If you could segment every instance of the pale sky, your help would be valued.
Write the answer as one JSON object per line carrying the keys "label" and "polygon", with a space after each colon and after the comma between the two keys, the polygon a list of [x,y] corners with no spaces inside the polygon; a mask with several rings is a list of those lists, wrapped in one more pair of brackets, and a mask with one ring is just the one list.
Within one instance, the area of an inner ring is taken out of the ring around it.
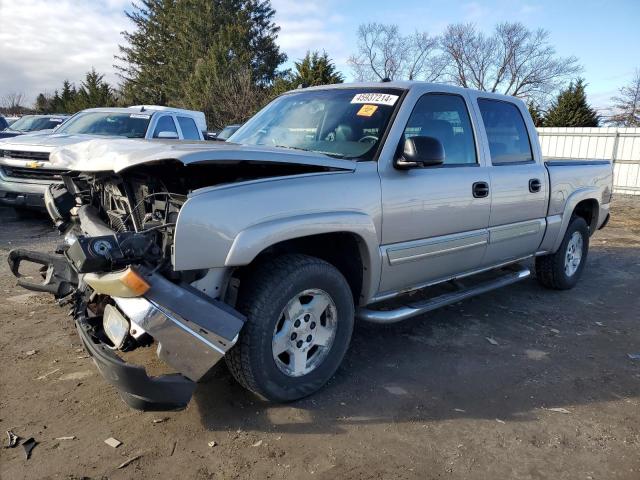
{"label": "pale sky", "polygon": [[[576,55],[583,66],[589,99],[596,107],[605,107],[618,88],[630,80],[634,70],[640,67],[640,50],[637,30],[640,17],[640,1],[570,0],[532,0],[525,2],[510,0],[471,1],[435,0],[405,0],[401,2],[362,0],[271,0],[276,12],[276,22],[281,28],[278,44],[292,62],[303,56],[308,49],[325,50],[335,61],[339,69],[350,79],[351,75],[346,60],[355,49],[357,25],[368,22],[395,23],[408,33],[418,30],[437,35],[451,22],[473,22],[487,32],[499,21],[521,21],[530,28],[543,27],[551,32],[551,40],[560,55]],[[40,91],[50,92],[59,87],[65,78],[77,84],[93,66],[113,84],[119,83],[113,65],[123,30],[132,29],[122,10],[130,7],[130,0],[93,1],[89,0],[0,0],[0,97],[9,92],[23,92],[30,103]]]}

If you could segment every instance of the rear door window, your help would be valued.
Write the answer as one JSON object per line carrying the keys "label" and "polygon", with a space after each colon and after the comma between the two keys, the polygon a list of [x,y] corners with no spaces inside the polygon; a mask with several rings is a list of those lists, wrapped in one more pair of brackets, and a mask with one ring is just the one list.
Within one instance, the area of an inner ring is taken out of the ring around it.
{"label": "rear door window", "polygon": [[195,122],[192,118],[179,116],[177,118],[185,140],[186,139],[199,140],[200,136],[198,129]]}
{"label": "rear door window", "polygon": [[494,165],[505,165],[517,163],[529,163],[534,161],[530,141],[525,123],[521,113],[515,104],[505,101],[480,98],[478,103],[489,144],[492,163]]}

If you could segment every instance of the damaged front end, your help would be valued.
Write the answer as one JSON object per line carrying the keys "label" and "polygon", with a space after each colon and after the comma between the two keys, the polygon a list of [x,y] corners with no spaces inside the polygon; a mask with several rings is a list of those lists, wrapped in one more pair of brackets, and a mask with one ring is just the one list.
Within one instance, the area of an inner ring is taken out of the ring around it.
{"label": "damaged front end", "polygon": [[[106,380],[117,388],[125,402],[133,408],[145,410],[174,410],[186,407],[198,381],[216,364],[235,343],[244,322],[244,317],[218,298],[213,298],[194,286],[207,275],[207,270],[174,271],[171,256],[178,213],[189,192],[208,180],[196,175],[180,175],[172,165],[156,165],[151,176],[144,166],[122,174],[102,172],[86,174],[72,173],[63,175],[64,185],[52,185],[44,196],[47,210],[66,241],[51,255],[17,249],[11,251],[8,258],[11,270],[24,288],[53,294],[60,304],[70,304],[82,342]],[[156,355],[178,373],[150,377],[143,367],[126,363],[118,353],[156,346]],[[21,274],[21,267],[28,262],[41,266],[42,282],[33,282]]]}

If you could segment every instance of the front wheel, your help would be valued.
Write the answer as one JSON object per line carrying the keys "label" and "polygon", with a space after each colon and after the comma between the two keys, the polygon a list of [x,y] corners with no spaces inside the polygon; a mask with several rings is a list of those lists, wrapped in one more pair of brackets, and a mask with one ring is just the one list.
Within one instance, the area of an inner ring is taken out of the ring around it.
{"label": "front wheel", "polygon": [[284,255],[259,265],[242,283],[237,308],[248,317],[237,343],[225,357],[230,370],[236,379],[246,388],[272,401],[291,401],[310,395],[322,387],[336,371],[347,351],[354,325],[354,308],[353,297],[347,281],[337,269],[325,261],[305,255]]}
{"label": "front wheel", "polygon": [[536,275],[539,282],[545,287],[560,290],[572,289],[577,283],[585,266],[589,245],[589,228],[585,220],[580,217],[574,217],[570,222],[560,247],[556,253],[549,255],[541,256],[536,258]]}

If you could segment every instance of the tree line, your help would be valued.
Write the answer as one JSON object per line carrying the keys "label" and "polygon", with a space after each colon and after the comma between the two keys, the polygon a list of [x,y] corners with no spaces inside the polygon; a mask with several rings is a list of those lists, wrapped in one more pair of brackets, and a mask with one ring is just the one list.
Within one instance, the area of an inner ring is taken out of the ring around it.
{"label": "tree line", "polygon": [[[274,21],[275,12],[269,0],[141,0],[125,13],[134,26],[123,34],[123,40],[114,64],[121,81],[117,89],[109,85],[101,74],[92,69],[78,86],[67,80],[52,94],[40,93],[36,100],[35,111],[46,113],[72,113],[89,107],[140,104],[167,105],[204,111],[212,128],[243,122],[278,94],[301,85],[316,85],[343,82],[345,78],[325,51],[310,51],[290,69],[281,68],[288,58],[277,44],[279,28]],[[499,23],[491,33],[481,32],[474,24],[451,24],[438,37],[425,32],[403,33],[397,24],[365,23],[358,28],[355,51],[347,61],[355,81],[404,80],[423,80],[449,83],[465,87],[517,96],[526,100],[537,126],[597,126],[603,120],[587,102],[584,80],[579,77],[581,68],[576,58],[558,56],[545,29],[529,30],[522,23]],[[637,72],[632,84],[621,89],[620,95],[613,99],[616,114],[608,120],[624,126],[640,126],[640,73]]]}

